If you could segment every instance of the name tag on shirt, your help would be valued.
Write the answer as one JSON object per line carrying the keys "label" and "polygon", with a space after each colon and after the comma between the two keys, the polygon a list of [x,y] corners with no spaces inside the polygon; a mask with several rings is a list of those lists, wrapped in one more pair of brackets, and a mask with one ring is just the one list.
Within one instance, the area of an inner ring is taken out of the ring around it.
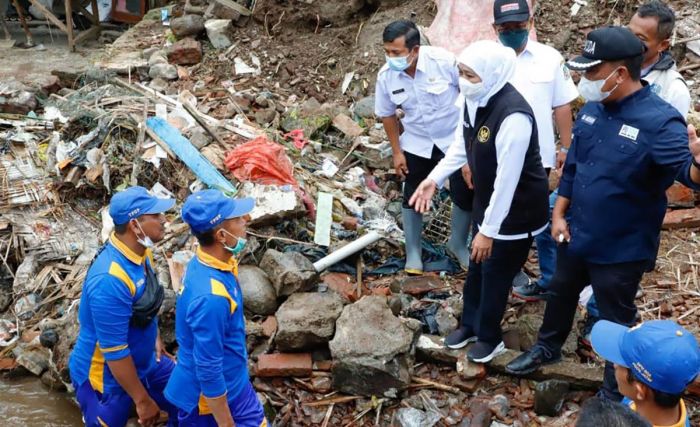
{"label": "name tag on shirt", "polygon": [[392,91],[392,94],[395,95],[405,92],[405,90],[406,89],[403,88],[399,89]]}
{"label": "name tag on shirt", "polygon": [[628,125],[623,125],[620,130],[619,135],[623,137],[627,138],[635,142],[635,144],[639,133],[639,129],[636,128]]}
{"label": "name tag on shirt", "polygon": [[596,119],[595,117],[585,114],[581,117],[581,120],[585,123],[589,125],[593,125],[595,123]]}

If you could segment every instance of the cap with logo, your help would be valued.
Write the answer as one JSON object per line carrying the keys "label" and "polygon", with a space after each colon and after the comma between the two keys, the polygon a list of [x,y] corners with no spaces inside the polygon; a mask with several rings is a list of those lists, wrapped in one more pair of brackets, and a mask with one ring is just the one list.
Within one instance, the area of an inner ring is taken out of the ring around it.
{"label": "cap with logo", "polygon": [[526,0],[496,0],[494,3],[494,24],[499,25],[511,22],[521,22],[529,20],[530,16],[530,9]]}
{"label": "cap with logo", "polygon": [[630,328],[608,321],[602,320],[594,325],[591,335],[591,343],[595,351],[604,359],[631,370],[636,378],[654,390],[671,394],[680,394],[700,373],[700,349],[694,335],[671,320],[657,320],[645,322]]}
{"label": "cap with logo", "polygon": [[253,210],[255,203],[253,198],[244,198],[236,199],[225,196],[221,191],[210,189],[196,192],[190,195],[186,200],[182,209],[182,218],[190,227],[194,233],[202,233],[214,228],[226,220],[243,216],[249,213]]}
{"label": "cap with logo", "polygon": [[115,225],[122,225],[143,215],[164,213],[175,205],[175,200],[158,198],[150,194],[146,188],[138,186],[134,186],[126,189],[115,194],[110,201],[109,213]]}
{"label": "cap with logo", "polygon": [[582,55],[579,56],[567,62],[567,67],[573,70],[582,71],[595,66],[604,62],[617,61],[626,59],[641,55],[645,52],[646,48],[644,44],[626,27],[616,26],[609,26],[594,30],[588,33],[585,42]]}

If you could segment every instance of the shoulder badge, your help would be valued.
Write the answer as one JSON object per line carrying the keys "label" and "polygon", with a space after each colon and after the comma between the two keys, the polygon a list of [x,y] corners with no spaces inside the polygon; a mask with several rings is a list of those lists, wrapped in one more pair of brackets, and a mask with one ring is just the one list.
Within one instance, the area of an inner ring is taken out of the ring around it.
{"label": "shoulder badge", "polygon": [[477,139],[480,143],[484,143],[487,142],[490,136],[490,130],[487,126],[482,126],[479,130],[477,135]]}

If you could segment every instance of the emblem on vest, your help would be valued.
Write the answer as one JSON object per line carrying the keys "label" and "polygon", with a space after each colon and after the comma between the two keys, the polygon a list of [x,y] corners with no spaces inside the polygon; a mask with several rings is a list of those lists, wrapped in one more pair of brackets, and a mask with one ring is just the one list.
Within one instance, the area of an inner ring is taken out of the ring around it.
{"label": "emblem on vest", "polygon": [[488,127],[484,126],[482,126],[479,130],[477,135],[477,139],[480,143],[484,143],[487,142],[490,136],[490,131]]}

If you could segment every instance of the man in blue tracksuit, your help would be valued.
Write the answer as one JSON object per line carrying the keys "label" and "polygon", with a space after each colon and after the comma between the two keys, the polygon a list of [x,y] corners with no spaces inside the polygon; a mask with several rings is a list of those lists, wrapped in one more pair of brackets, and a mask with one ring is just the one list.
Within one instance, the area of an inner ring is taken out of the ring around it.
{"label": "man in blue tracksuit", "polygon": [[195,258],[188,264],[181,292],[176,305],[176,337],[179,345],[178,362],[164,394],[179,410],[179,425],[189,427],[232,427],[258,427],[267,425],[261,405],[249,380],[242,295],[237,279],[237,263],[234,257],[244,249],[247,216],[254,206],[254,199],[232,199],[217,190],[205,190],[192,194],[186,201],[182,210],[182,218],[190,227],[200,245]]}
{"label": "man in blue tracksuit", "polygon": [[132,187],[114,195],[110,204],[109,212],[115,224],[115,231],[95,259],[88,272],[83,286],[79,312],[80,331],[69,361],[70,375],[85,424],[90,427],[116,427],[125,426],[134,405],[141,424],[145,426],[155,425],[164,410],[169,416],[169,426],[177,426],[177,409],[163,397],[163,391],[174,366],[174,362],[167,357],[161,358],[162,346],[158,332],[157,314],[163,299],[163,292],[154,273],[151,246],[164,237],[164,212],[173,207],[175,201],[153,197],[143,187]]}
{"label": "man in blue tracksuit", "polygon": [[[658,241],[667,203],[665,191],[676,180],[694,189],[700,189],[700,139],[676,109],[662,100],[641,79],[644,44],[626,27],[606,27],[588,33],[582,56],[569,60],[567,67],[583,72],[579,87],[580,94],[588,101],[581,110],[574,125],[572,145],[567,157],[552,218],[552,235],[559,243],[556,269],[537,345],[508,364],[506,369],[510,374],[524,375],[534,371],[544,364],[559,361],[561,348],[571,329],[581,290],[590,283],[599,306],[601,319],[632,327],[637,311],[634,299],[643,274],[657,253]],[[621,401],[612,364],[606,364],[602,396]]]}

